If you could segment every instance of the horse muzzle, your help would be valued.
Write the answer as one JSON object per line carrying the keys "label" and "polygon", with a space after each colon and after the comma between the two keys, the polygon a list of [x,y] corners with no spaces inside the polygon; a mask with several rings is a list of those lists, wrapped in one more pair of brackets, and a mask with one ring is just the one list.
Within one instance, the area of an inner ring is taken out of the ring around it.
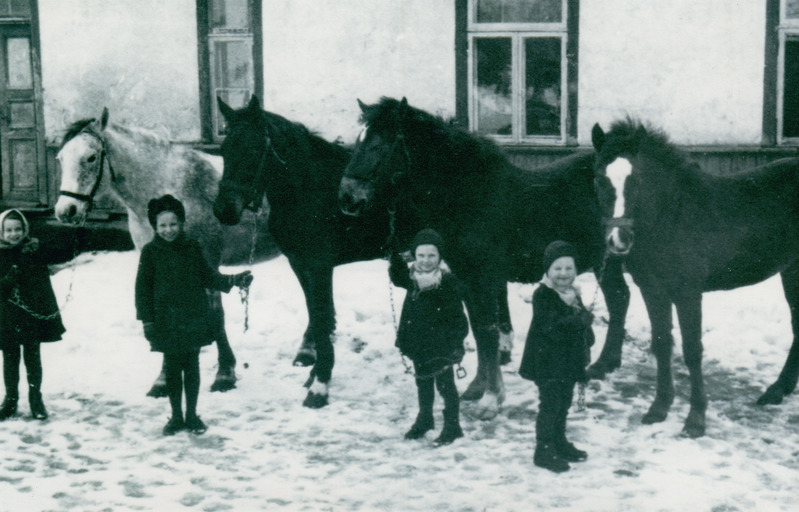
{"label": "horse muzzle", "polygon": [[626,218],[614,218],[606,221],[607,234],[606,239],[607,247],[610,253],[619,256],[627,255],[633,247],[634,241],[633,220]]}
{"label": "horse muzzle", "polygon": [[365,186],[357,180],[349,177],[344,177],[341,181],[338,197],[339,207],[343,214],[354,216],[358,216],[362,215],[368,206],[372,198],[373,193],[371,187]]}
{"label": "horse muzzle", "polygon": [[77,200],[73,198],[62,195],[60,195],[55,207],[54,212],[59,222],[66,224],[81,225],[85,222],[88,211],[88,205],[86,202]]}

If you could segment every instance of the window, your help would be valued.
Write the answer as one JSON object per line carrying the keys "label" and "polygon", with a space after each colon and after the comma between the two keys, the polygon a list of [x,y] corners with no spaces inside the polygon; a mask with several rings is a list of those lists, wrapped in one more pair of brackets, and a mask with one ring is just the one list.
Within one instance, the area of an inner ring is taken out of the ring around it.
{"label": "window", "polygon": [[198,0],[198,29],[200,41],[200,70],[201,108],[203,120],[203,138],[217,143],[225,134],[225,125],[216,101],[217,95],[234,108],[244,107],[253,93],[262,96],[262,66],[261,0]]}
{"label": "window", "polygon": [[577,0],[469,0],[466,28],[468,53],[467,75],[468,123],[470,130],[496,138],[501,143],[520,143],[561,144],[576,138],[577,6]]}
{"label": "window", "polygon": [[779,143],[799,143],[799,0],[781,0],[778,34],[779,49],[778,54],[777,89],[777,131]]}

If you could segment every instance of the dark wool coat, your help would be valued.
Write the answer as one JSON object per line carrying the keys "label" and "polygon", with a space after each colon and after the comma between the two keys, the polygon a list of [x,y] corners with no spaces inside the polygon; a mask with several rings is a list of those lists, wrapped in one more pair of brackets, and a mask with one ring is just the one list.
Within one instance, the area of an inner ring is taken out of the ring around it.
{"label": "dark wool coat", "polygon": [[206,289],[228,292],[232,287],[230,278],[211,268],[203,257],[199,243],[181,234],[174,242],[168,242],[157,235],[152,242],[144,246],[141,252],[135,287],[135,302],[139,321],[154,323],[155,337],[150,341],[153,352],[176,353],[196,350],[213,342],[212,316]]}
{"label": "dark wool coat", "polygon": [[585,382],[587,378],[585,369],[590,361],[590,348],[595,341],[591,325],[593,318],[580,301],[580,308],[576,309],[566,304],[555,291],[542,283],[533,294],[533,316],[518,374],[526,379],[535,381],[539,385],[550,380]]}
{"label": "dark wool coat", "polygon": [[[39,318],[10,302],[17,289],[19,294],[19,301],[37,316],[48,316],[59,311],[58,304],[50,280],[50,273],[46,263],[56,260],[43,249],[38,247],[38,240],[27,238],[16,246],[0,248],[0,349],[10,348],[14,344],[36,342],[52,342],[60,340],[65,330],[60,314],[48,319]],[[19,272],[15,279],[5,278],[14,264],[18,267]]]}
{"label": "dark wool coat", "polygon": [[392,282],[397,286],[408,290],[403,306],[397,334],[396,345],[402,354],[411,359],[417,366],[432,370],[439,367],[461,362],[464,352],[463,342],[468,333],[468,322],[463,309],[463,286],[454,274],[448,272],[443,273],[441,285],[435,289],[418,292],[415,281],[410,278],[409,269],[401,258],[393,256],[389,271]]}

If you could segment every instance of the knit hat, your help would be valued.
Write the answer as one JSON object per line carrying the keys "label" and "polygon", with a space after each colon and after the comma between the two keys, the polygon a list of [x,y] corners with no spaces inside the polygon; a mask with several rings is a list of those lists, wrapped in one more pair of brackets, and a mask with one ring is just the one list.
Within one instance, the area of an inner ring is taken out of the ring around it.
{"label": "knit hat", "polygon": [[413,240],[411,250],[412,255],[414,255],[418,246],[423,245],[433,245],[437,247],[440,257],[443,253],[443,239],[434,229],[426,228],[417,233]]}
{"label": "knit hat", "polygon": [[548,272],[554,261],[561,257],[567,256],[572,257],[576,262],[577,254],[575,249],[572,245],[564,241],[558,240],[550,243],[546,248],[544,252],[543,261],[544,273]]}
{"label": "knit hat", "polygon": [[168,211],[173,212],[181,222],[185,222],[185,210],[183,204],[177,199],[171,195],[167,194],[156,199],[150,200],[147,207],[148,219],[152,227],[155,229],[157,222],[157,216],[161,213]]}

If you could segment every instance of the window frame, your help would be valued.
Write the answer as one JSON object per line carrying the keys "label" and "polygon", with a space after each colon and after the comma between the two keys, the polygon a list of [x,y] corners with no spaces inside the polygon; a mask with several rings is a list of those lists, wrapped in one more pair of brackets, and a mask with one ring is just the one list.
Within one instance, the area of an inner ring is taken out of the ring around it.
{"label": "window frame", "polygon": [[197,0],[196,4],[198,39],[198,56],[201,134],[202,141],[218,145],[224,139],[224,135],[218,135],[216,123],[218,110],[213,84],[212,44],[219,41],[246,42],[251,48],[251,61],[253,76],[253,94],[262,98],[264,88],[262,0],[247,0],[250,13],[251,32],[237,32],[213,33],[211,29],[211,0]]}
{"label": "window frame", "polygon": [[[475,39],[491,37],[506,37],[511,39],[512,55],[512,133],[508,135],[487,134],[502,145],[532,145],[536,146],[555,145],[577,145],[577,95],[579,0],[561,0],[564,16],[561,22],[533,23],[476,23],[477,0],[456,1],[456,120],[471,131],[477,131],[477,88]],[[525,135],[526,108],[524,87],[525,77],[525,39],[537,37],[559,38],[561,42],[561,131],[560,135]]]}

